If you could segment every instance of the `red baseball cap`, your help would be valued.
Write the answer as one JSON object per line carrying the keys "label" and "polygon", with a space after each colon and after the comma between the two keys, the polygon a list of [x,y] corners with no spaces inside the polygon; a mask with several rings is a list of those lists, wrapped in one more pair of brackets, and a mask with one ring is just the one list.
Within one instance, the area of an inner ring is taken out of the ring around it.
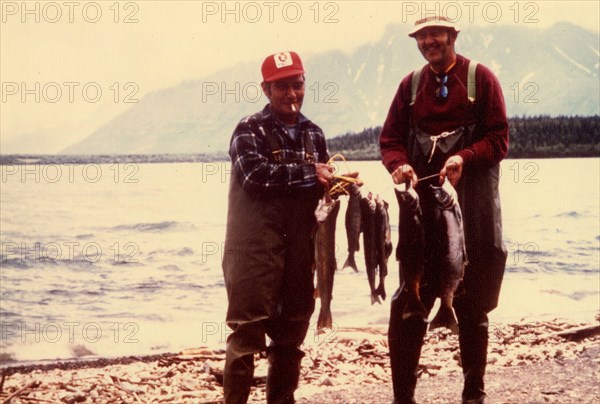
{"label": "red baseball cap", "polygon": [[284,51],[268,56],[264,61],[262,65],[261,70],[264,82],[269,82],[292,76],[300,75],[305,73],[302,63],[298,54],[292,51]]}

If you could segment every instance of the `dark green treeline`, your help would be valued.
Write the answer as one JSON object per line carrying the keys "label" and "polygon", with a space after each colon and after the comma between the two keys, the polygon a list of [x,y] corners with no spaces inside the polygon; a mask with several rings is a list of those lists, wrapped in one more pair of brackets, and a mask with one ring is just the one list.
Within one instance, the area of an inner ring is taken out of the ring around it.
{"label": "dark green treeline", "polygon": [[[517,117],[509,118],[510,144],[508,158],[540,158],[563,157],[600,157],[600,116],[583,117],[575,116],[564,116],[552,117],[543,116]],[[381,126],[373,128],[367,128],[357,133],[347,133],[328,140],[327,142],[330,154],[341,153],[349,160],[380,160],[378,140],[381,130]]]}

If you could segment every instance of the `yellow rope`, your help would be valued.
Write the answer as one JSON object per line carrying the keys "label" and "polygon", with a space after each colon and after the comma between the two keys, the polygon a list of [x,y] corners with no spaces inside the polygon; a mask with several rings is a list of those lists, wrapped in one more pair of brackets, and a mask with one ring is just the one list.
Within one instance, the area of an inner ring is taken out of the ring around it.
{"label": "yellow rope", "polygon": [[[334,180],[334,184],[328,191],[329,195],[332,196],[339,194],[349,194],[347,187],[351,184],[355,184],[359,186],[363,185],[363,181],[361,179],[357,178],[339,175],[333,175]],[[328,165],[332,165],[335,161],[340,160],[346,165],[347,172],[350,172],[347,162],[345,158],[342,154],[338,153],[331,157],[327,163]]]}

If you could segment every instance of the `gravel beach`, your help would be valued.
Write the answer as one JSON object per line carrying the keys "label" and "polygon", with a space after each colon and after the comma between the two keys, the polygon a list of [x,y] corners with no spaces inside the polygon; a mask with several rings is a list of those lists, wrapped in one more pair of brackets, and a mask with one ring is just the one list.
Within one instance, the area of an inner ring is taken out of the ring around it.
{"label": "gravel beach", "polygon": [[[108,358],[91,358],[87,360],[26,365],[12,364],[3,366],[0,396],[1,403],[222,403],[222,370],[225,352],[201,347],[177,353],[140,357]],[[598,321],[579,323],[557,319],[550,321],[491,325],[486,389],[491,403],[600,403],[600,345]],[[335,330],[306,345],[301,380],[296,396],[298,403],[391,403],[392,395],[386,329],[382,327]],[[418,403],[459,403],[462,384],[457,337],[444,330],[427,333],[419,368],[420,375],[416,396]],[[255,386],[252,390],[250,403],[263,403],[267,363],[266,358],[256,355]]]}

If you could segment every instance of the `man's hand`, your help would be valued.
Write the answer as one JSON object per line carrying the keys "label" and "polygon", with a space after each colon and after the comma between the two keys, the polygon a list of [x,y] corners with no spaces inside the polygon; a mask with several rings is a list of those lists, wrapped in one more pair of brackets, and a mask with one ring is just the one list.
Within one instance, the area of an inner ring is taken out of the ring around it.
{"label": "man's hand", "polygon": [[346,173],[341,175],[342,177],[357,178],[358,178],[359,174],[359,172],[349,172],[351,173]]}
{"label": "man's hand", "polygon": [[463,157],[456,155],[449,157],[444,166],[440,172],[440,184],[443,184],[445,178],[447,177],[452,186],[456,187],[460,179],[462,174],[463,164]]}
{"label": "man's hand", "polygon": [[408,164],[404,164],[396,169],[392,174],[392,177],[395,184],[400,184],[410,180],[413,188],[418,184],[418,178],[413,168]]}
{"label": "man's hand", "polygon": [[327,164],[319,163],[315,163],[317,179],[322,185],[327,186],[332,179],[333,179],[333,175],[332,174],[335,168]]}
{"label": "man's hand", "polygon": [[[353,179],[355,180],[355,184],[360,187],[361,186],[363,185],[363,181],[359,178],[359,172],[355,171],[356,172],[351,172],[343,174],[340,176],[336,176],[346,178],[351,181]],[[347,180],[341,179],[339,179],[343,182]]]}

